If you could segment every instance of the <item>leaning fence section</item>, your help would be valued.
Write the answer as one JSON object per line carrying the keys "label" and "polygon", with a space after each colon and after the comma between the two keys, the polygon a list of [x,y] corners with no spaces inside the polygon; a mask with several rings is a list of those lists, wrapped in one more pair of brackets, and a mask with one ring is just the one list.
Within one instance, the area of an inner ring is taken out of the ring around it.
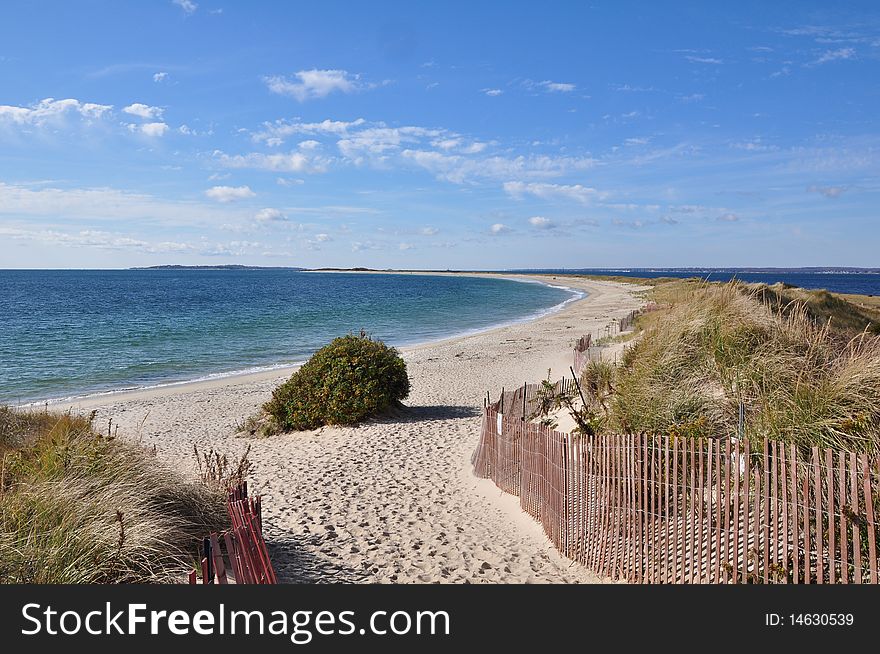
{"label": "leaning fence section", "polygon": [[[230,518],[231,528],[221,534],[213,533],[203,539],[200,563],[201,580],[203,584],[228,584],[231,579],[237,584],[276,584],[277,580],[263,535],[262,524],[261,497],[248,497],[247,481],[227,490],[227,510]],[[189,584],[198,584],[198,570],[193,570],[189,576]]]}
{"label": "leaning fence section", "polygon": [[493,480],[503,491],[519,496],[522,508],[543,525],[546,534],[561,552],[599,574],[638,583],[878,583],[878,512],[880,505],[880,457],[818,448],[804,449],[769,440],[752,450],[748,441],[620,435],[577,438],[502,412],[496,404],[484,410],[480,441],[472,460],[476,475]]}

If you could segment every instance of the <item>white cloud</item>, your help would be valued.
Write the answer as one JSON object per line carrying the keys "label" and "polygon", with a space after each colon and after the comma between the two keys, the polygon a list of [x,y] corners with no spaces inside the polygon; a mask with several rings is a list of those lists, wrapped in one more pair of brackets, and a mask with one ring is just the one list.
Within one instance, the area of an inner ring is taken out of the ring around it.
{"label": "white cloud", "polygon": [[503,90],[496,88],[486,88],[481,90],[486,95],[491,97],[495,97],[499,96],[503,94]]}
{"label": "white cloud", "polygon": [[145,119],[157,119],[161,118],[164,111],[164,108],[150,106],[142,103],[134,103],[123,108],[122,112]]}
{"label": "white cloud", "polygon": [[153,122],[140,125],[140,131],[147,136],[156,137],[162,136],[167,132],[169,128],[167,124],[162,122]]}
{"label": "white cloud", "polygon": [[466,157],[461,155],[449,155],[435,151],[415,150],[406,149],[401,153],[404,158],[429,171],[439,178],[455,183],[464,183],[482,179],[539,178],[554,177],[569,172],[588,169],[596,163],[593,159],[580,157],[520,156],[511,158],[496,156],[477,158]]}
{"label": "white cloud", "polygon": [[720,65],[724,63],[723,60],[717,58],[711,57],[707,57],[691,55],[686,55],[685,59],[693,63],[696,63],[712,65]]}
{"label": "white cloud", "polygon": [[496,223],[491,225],[489,230],[491,235],[501,235],[512,231],[510,227],[502,223]]}
{"label": "white cloud", "polygon": [[549,219],[543,216],[533,216],[528,219],[529,223],[534,227],[538,229],[551,229],[555,226],[553,222]]}
{"label": "white cloud", "polygon": [[311,99],[323,98],[334,92],[350,93],[369,87],[360,81],[359,75],[353,75],[344,70],[323,70],[314,69],[300,71],[294,74],[296,82],[283,76],[269,76],[263,79],[271,92],[292,97],[300,102],[304,102]]}
{"label": "white cloud", "polygon": [[367,128],[348,135],[337,142],[337,147],[344,156],[357,164],[364,163],[368,158],[380,163],[385,160],[387,153],[399,151],[402,145],[421,144],[422,139],[428,138],[435,139],[446,134],[443,130],[429,129],[420,127],[410,126],[392,128],[381,126]]}
{"label": "white cloud", "polygon": [[853,58],[857,55],[853,48],[840,48],[840,49],[825,51],[812,65],[819,65],[835,61],[848,60]]}
{"label": "white cloud", "polygon": [[318,242],[328,242],[332,240],[332,239],[329,234],[323,233],[319,233],[315,235],[314,239]]}
{"label": "white cloud", "polygon": [[186,15],[190,15],[194,13],[198,8],[198,4],[190,0],[172,0],[173,4],[181,8]]}
{"label": "white cloud", "polygon": [[648,223],[642,220],[624,220],[616,218],[612,220],[612,224],[616,226],[623,226],[628,227],[631,229],[641,229],[647,226]]}
{"label": "white cloud", "polygon": [[154,73],[152,77],[154,82],[158,83],[167,80],[168,76],[168,72],[158,72]]}
{"label": "white cloud", "polygon": [[268,154],[254,152],[243,155],[228,155],[220,151],[215,151],[214,154],[221,165],[230,168],[249,168],[267,170],[279,172],[321,172],[326,169],[326,163],[323,159],[312,158],[301,152],[296,152]]}
{"label": "white cloud", "polygon": [[383,248],[380,245],[374,242],[370,241],[364,242],[351,242],[351,248],[353,252],[357,252],[367,250],[378,250]]}
{"label": "white cloud", "polygon": [[314,150],[320,148],[321,144],[319,141],[311,139],[302,141],[298,144],[300,149],[305,150]]}
{"label": "white cloud", "polygon": [[759,137],[748,141],[732,143],[730,145],[731,148],[752,152],[762,152],[777,151],[779,148],[775,145],[763,143]]}
{"label": "white cloud", "polygon": [[74,114],[85,119],[99,119],[112,110],[112,105],[106,105],[94,103],[84,103],[76,99],[70,99],[56,100],[52,98],[48,98],[28,107],[5,105],[0,105],[0,124],[7,123],[22,126],[40,126],[61,121],[66,115]]}
{"label": "white cloud", "polygon": [[262,131],[253,134],[252,139],[256,142],[266,142],[271,145],[278,145],[289,136],[300,134],[310,135],[325,134],[341,136],[347,134],[351,128],[358,127],[366,123],[362,117],[352,121],[335,121],[327,119],[323,121],[307,123],[299,122],[290,122],[279,120],[272,123],[266,122]]}
{"label": "white cloud", "polygon": [[232,186],[215,186],[205,191],[205,195],[210,198],[225,203],[250,198],[256,195],[248,186],[230,187]]}
{"label": "white cloud", "polygon": [[282,222],[287,220],[286,216],[279,210],[274,208],[264,208],[255,215],[256,220],[261,223]]}
{"label": "white cloud", "polygon": [[437,228],[430,226],[426,226],[421,229],[420,232],[423,235],[429,236],[433,236],[439,233],[439,231]]}
{"label": "white cloud", "polygon": [[575,84],[555,82],[548,80],[538,83],[538,86],[542,87],[549,92],[557,92],[568,93],[574,91],[576,87]]}
{"label": "white cloud", "polygon": [[720,222],[735,222],[739,221],[739,217],[735,214],[730,212],[717,216],[716,220]]}
{"label": "white cloud", "polygon": [[214,225],[220,215],[230,222],[243,221],[250,218],[250,213],[240,213],[235,210],[218,207],[207,203],[166,201],[147,194],[109,188],[78,188],[68,189],[48,187],[36,188],[20,185],[11,185],[0,182],[0,215],[8,215],[7,221],[28,216],[43,218],[50,221],[69,220],[110,222],[114,224],[131,220],[139,226],[150,223],[160,223],[177,227],[196,224]]}
{"label": "white cloud", "polygon": [[517,181],[510,181],[503,184],[504,191],[513,197],[520,198],[525,195],[531,195],[546,200],[550,200],[559,198],[578,201],[583,204],[587,204],[594,199],[602,199],[607,197],[607,193],[601,192],[593,188],[583,186],[579,184],[571,185],[566,185],[547,183],[528,183]]}
{"label": "white cloud", "polygon": [[399,250],[404,251],[414,249],[415,247],[414,245],[410,243],[405,243],[403,242],[399,244]]}
{"label": "white cloud", "polygon": [[0,235],[12,238],[40,242],[55,246],[72,247],[86,247],[109,250],[136,250],[148,253],[154,253],[187,252],[195,249],[192,245],[173,241],[151,242],[116,233],[91,229],[65,232],[52,229],[27,229],[0,227]]}

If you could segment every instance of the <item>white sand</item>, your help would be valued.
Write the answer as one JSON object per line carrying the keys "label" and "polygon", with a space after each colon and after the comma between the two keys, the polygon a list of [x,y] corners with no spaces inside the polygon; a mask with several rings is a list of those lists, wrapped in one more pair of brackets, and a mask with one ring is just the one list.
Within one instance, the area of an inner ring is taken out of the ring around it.
{"label": "white sand", "polygon": [[608,282],[559,278],[558,283],[586,290],[590,296],[542,319],[404,350],[413,389],[403,416],[349,428],[333,428],[261,439],[235,437],[235,425],[255,412],[290,371],[278,371],[81,400],[69,405],[76,411],[98,410],[98,424],[105,426],[111,417],[121,435],[155,447],[160,457],[188,471],[194,470],[193,444],[235,455],[252,445],[253,484],[263,495],[264,523],[275,567],[282,582],[598,582],[602,580],[558,554],[537,524],[519,509],[518,498],[501,493],[491,482],[472,477],[469,458],[478,440],[482,400],[489,389],[495,397],[503,386],[510,388],[542,378],[552,366],[554,379],[568,373],[574,339],[641,305],[635,286]]}

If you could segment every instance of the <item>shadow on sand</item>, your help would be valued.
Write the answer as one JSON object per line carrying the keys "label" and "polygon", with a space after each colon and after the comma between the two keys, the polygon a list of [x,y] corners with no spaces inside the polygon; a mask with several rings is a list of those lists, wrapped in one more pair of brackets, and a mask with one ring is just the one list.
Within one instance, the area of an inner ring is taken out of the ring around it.
{"label": "shadow on sand", "polygon": [[363,582],[367,577],[366,572],[352,568],[345,563],[342,551],[328,551],[328,558],[316,556],[307,549],[308,536],[296,536],[277,539],[270,536],[266,541],[270,556],[279,584],[351,583]]}

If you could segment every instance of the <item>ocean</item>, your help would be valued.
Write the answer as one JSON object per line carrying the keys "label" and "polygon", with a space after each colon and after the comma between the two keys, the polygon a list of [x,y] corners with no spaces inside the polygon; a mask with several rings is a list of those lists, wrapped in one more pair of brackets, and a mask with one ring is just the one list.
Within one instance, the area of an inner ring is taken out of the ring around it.
{"label": "ocean", "polygon": [[12,404],[74,397],[94,393],[141,388],[267,369],[301,362],[334,337],[362,329],[396,347],[430,341],[527,319],[552,311],[581,294],[563,287],[499,279],[420,275],[316,273],[287,270],[158,270],[96,271],[0,270],[0,403]]}

